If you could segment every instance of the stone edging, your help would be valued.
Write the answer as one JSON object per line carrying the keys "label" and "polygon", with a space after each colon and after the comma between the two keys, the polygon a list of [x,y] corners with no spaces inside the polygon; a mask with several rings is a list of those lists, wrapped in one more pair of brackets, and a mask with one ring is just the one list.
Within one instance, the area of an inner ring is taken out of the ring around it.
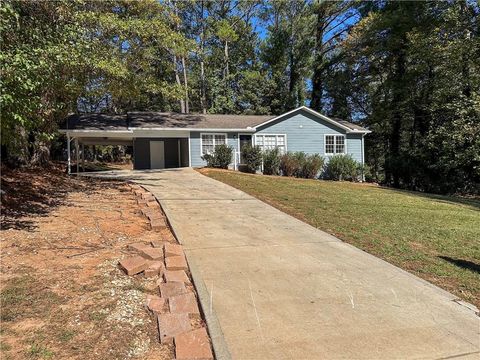
{"label": "stone edging", "polygon": [[[152,193],[140,186],[129,183],[131,190],[136,196],[138,204],[143,215],[148,219],[151,230],[159,233],[159,241],[155,240],[148,243],[139,243],[131,244],[127,247],[138,254],[122,259],[119,264],[129,276],[143,273],[144,277],[155,278],[158,286],[159,295],[148,295],[144,306],[156,316],[158,327],[158,338],[161,343],[174,344],[175,350],[175,358],[204,359],[213,359],[212,349],[207,328],[193,320],[201,315],[196,295],[195,280],[191,283],[188,273],[194,278],[187,262],[183,247],[178,241],[171,230],[159,203]],[[169,241],[161,239],[167,232]],[[201,323],[206,318],[202,315]]]}

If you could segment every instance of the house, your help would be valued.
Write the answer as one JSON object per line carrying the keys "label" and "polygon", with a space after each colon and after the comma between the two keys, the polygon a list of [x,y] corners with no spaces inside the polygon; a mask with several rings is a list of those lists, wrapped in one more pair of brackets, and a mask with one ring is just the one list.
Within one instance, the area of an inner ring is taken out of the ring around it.
{"label": "house", "polygon": [[242,163],[241,150],[247,144],[257,145],[264,149],[278,147],[281,153],[300,151],[310,154],[317,153],[327,158],[335,154],[349,154],[360,163],[364,164],[364,137],[370,131],[358,125],[342,120],[325,116],[307,107],[303,106],[278,116],[226,115],[210,115],[146,112],[130,112],[124,115],[89,114],[69,116],[60,131],[67,135],[69,160],[70,165],[70,141],[75,140],[78,167],[79,145],[127,145],[133,147],[133,157],[134,169],[156,169],[182,167],[200,167],[207,164],[201,159],[204,154],[212,152],[217,145],[226,144],[233,147],[235,155],[232,160],[231,167],[236,169]]}

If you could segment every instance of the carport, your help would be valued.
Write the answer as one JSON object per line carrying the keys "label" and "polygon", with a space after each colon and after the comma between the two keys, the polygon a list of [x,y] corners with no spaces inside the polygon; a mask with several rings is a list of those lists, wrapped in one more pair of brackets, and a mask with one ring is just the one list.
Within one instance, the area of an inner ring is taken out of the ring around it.
{"label": "carport", "polygon": [[71,160],[72,148],[71,144],[74,140],[75,155],[76,159],[76,172],[79,172],[80,161],[82,165],[82,170],[84,170],[85,158],[85,145],[109,145],[134,146],[133,136],[131,131],[119,131],[112,134],[112,130],[108,132],[108,137],[104,132],[91,131],[87,133],[80,131],[65,131],[67,138],[67,152],[68,174],[71,174],[72,158]]}
{"label": "carport", "polygon": [[81,163],[84,170],[85,158],[85,145],[114,145],[131,146],[133,150],[133,163],[134,169],[157,169],[187,167],[191,165],[190,154],[190,131],[186,130],[170,128],[157,128],[149,124],[142,123],[143,119],[139,116],[132,118],[131,114],[121,115],[95,114],[85,114],[81,115],[72,115],[67,118],[65,124],[59,131],[67,136],[67,151],[68,171],[70,175],[72,164],[72,151],[74,154],[77,173]]}

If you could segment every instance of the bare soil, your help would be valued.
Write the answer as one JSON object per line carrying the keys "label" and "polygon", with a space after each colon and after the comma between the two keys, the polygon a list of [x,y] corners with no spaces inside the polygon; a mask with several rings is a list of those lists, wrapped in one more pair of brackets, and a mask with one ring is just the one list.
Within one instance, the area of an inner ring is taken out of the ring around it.
{"label": "bare soil", "polygon": [[[145,294],[158,294],[154,279],[126,276],[118,266],[118,260],[130,253],[125,246],[132,242],[156,240],[176,241],[170,232],[158,233],[150,231],[147,220],[142,215],[133,195],[126,184],[65,175],[62,166],[54,166],[50,169],[2,170],[1,255],[0,289],[1,303],[1,337],[0,354],[2,359],[48,358],[77,359],[110,359],[114,358],[169,359],[174,357],[173,345],[159,345],[155,318],[144,309]],[[202,319],[191,319],[199,323]]]}

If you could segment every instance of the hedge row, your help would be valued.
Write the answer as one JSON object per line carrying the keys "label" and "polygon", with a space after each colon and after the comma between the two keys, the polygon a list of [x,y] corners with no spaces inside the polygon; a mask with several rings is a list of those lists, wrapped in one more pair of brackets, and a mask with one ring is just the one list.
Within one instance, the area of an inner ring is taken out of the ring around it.
{"label": "hedge row", "polygon": [[[242,154],[245,164],[242,170],[247,172],[254,173],[261,168],[263,163],[263,173],[266,175],[279,175],[302,178],[314,179],[320,176],[325,179],[338,180],[358,181],[364,178],[368,181],[370,177],[368,167],[361,164],[353,159],[351,155],[333,155],[326,164],[324,158],[318,154],[307,154],[303,152],[288,152],[282,155],[277,148],[262,152],[260,147],[247,145],[243,150]],[[233,148],[225,145],[216,146],[214,153],[201,157],[207,162],[207,166],[226,169],[231,162],[233,152]]]}

